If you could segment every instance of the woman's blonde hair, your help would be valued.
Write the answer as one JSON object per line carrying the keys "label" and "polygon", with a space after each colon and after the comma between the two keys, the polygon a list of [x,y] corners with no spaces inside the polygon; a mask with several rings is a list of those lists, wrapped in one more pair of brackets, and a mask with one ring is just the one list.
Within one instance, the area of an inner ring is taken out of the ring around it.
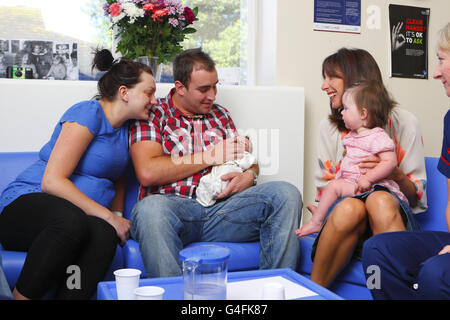
{"label": "woman's blonde hair", "polygon": [[448,51],[450,51],[450,22],[440,30],[438,34],[439,38],[438,43],[438,47],[441,49]]}

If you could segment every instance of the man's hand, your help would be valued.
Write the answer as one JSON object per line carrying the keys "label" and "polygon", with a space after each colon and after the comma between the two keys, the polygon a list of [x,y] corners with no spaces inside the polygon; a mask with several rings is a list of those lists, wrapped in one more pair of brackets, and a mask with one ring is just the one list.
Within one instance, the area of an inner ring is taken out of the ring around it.
{"label": "man's hand", "polygon": [[244,155],[244,152],[250,150],[250,145],[249,140],[243,137],[234,137],[222,141],[216,144],[210,151],[209,155],[208,162],[213,165],[219,165],[231,160],[241,159]]}
{"label": "man's hand", "polygon": [[229,197],[250,187],[253,186],[253,174],[249,172],[243,172],[241,173],[237,172],[233,172],[224,175],[220,178],[224,181],[229,181],[227,187],[220,193],[215,197],[216,200],[225,198]]}

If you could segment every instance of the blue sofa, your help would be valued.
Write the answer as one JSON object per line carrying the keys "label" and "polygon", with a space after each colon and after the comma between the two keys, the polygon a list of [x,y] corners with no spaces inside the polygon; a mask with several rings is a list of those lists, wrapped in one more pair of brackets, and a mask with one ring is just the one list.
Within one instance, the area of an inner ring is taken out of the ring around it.
{"label": "blue sofa", "polygon": [[[426,212],[419,214],[417,218],[424,230],[437,230],[446,231],[447,229],[444,215],[447,201],[447,194],[446,179],[437,170],[438,158],[426,158],[426,166],[428,178],[428,202],[429,208]],[[366,281],[361,263],[357,260],[352,262],[342,271],[330,289],[345,299],[371,299],[370,293],[366,286]],[[259,261],[259,242],[252,243],[218,243],[229,248],[231,252],[229,267],[229,271],[237,271],[257,269]],[[2,175],[0,182],[0,192],[26,167],[37,159],[38,154],[34,152],[0,153],[0,171]],[[134,240],[130,239],[123,248],[118,246],[114,259],[104,280],[112,280],[114,270],[124,267],[136,268],[143,271],[142,277],[146,277],[138,243]],[[26,252],[18,252],[3,250],[0,245],[0,253],[3,259],[3,266],[6,277],[11,288],[15,285],[26,256]],[[309,278],[312,268],[312,262],[310,257],[312,244],[316,235],[299,238],[301,249],[301,263],[297,271]],[[127,188],[124,213],[125,217],[129,217],[130,212],[137,198],[138,183],[133,169],[131,165],[127,171]],[[188,246],[193,246],[201,244],[197,242]]]}

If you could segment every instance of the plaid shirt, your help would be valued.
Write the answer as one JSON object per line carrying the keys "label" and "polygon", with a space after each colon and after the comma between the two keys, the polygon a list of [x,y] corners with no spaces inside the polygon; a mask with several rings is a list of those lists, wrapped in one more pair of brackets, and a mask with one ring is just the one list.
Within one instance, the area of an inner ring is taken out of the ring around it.
{"label": "plaid shirt", "polygon": [[[228,111],[219,105],[214,104],[212,110],[207,114],[203,115],[187,116],[180,111],[173,105],[172,96],[175,91],[173,88],[167,97],[158,99],[158,104],[151,109],[149,113],[150,116],[148,121],[137,120],[130,125],[130,146],[135,143],[141,141],[154,141],[162,145],[164,155],[175,157],[181,157],[186,155],[204,152],[224,139],[237,136],[236,129]],[[139,200],[150,194],[175,194],[182,197],[193,198],[200,179],[211,171],[211,166],[194,175],[167,185],[155,186],[140,186],[138,198]]]}

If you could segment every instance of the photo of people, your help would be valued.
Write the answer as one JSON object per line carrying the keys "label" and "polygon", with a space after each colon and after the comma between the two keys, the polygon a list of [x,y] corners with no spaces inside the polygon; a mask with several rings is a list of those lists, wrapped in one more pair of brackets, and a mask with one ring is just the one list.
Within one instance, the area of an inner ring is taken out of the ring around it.
{"label": "photo of people", "polygon": [[[44,79],[53,80],[78,80],[79,78],[77,43],[48,41],[44,40],[24,40],[0,39],[0,78]],[[24,71],[16,74],[16,70]],[[23,75],[20,78],[17,74]]]}
{"label": "photo of people", "polygon": [[10,51],[10,41],[5,39],[0,39],[0,52],[1,50],[4,54],[5,53]]}

